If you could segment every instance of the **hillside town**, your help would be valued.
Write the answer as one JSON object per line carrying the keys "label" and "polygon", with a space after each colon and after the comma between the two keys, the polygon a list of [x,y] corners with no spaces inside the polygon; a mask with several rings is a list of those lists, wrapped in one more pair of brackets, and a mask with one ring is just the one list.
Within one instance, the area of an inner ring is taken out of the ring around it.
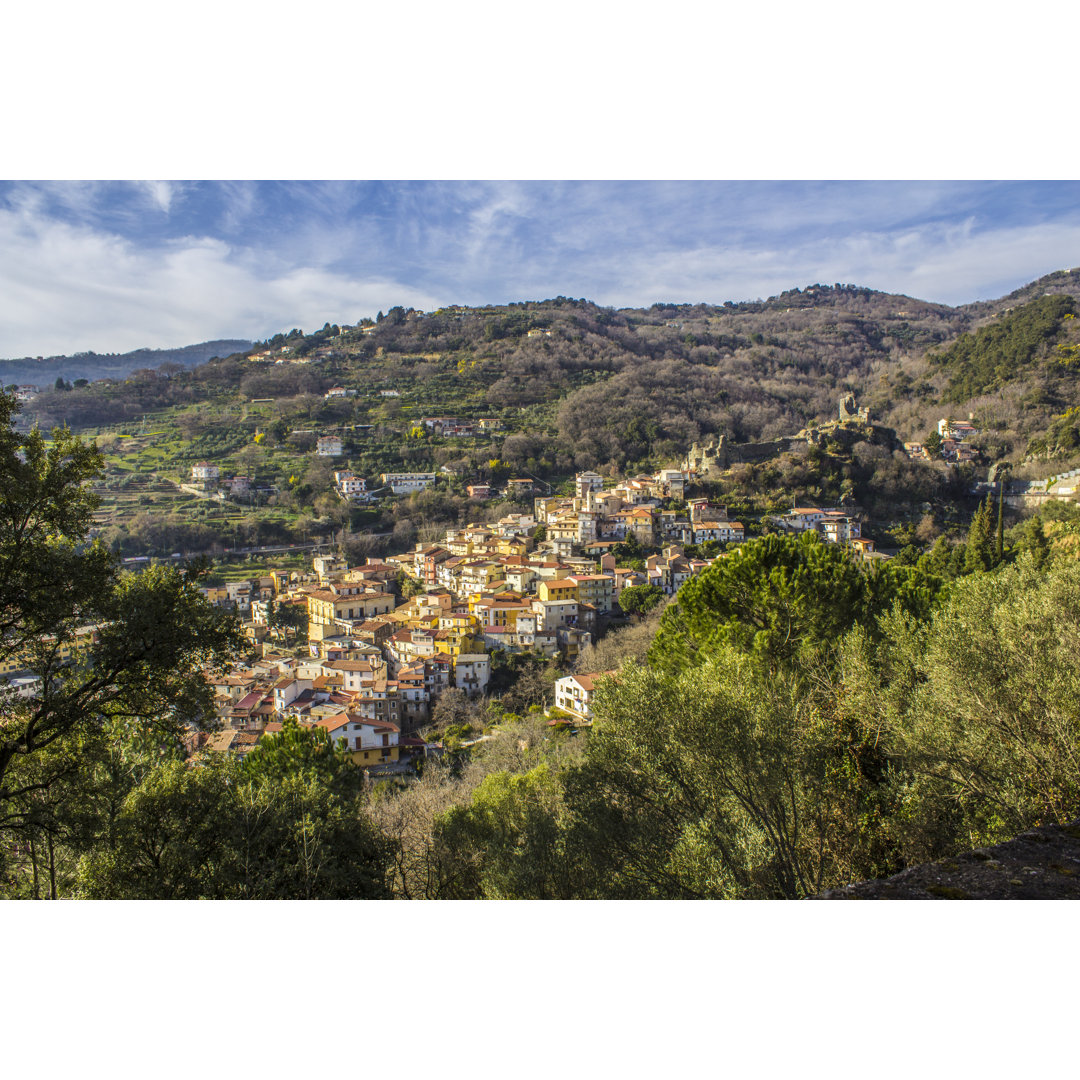
{"label": "hillside town", "polygon": [[[441,541],[351,567],[336,555],[315,556],[310,573],[272,571],[267,577],[204,589],[209,601],[239,612],[258,658],[231,672],[211,674],[220,733],[192,735],[192,747],[243,754],[289,719],[325,729],[334,743],[343,738],[352,757],[375,776],[408,771],[441,746],[424,739],[441,695],[454,689],[473,699],[484,696],[497,661],[521,653],[570,665],[622,612],[619,599],[628,587],[650,586],[667,597],[747,538],[746,526],[706,499],[683,500],[691,476],[682,470],[666,469],[607,486],[601,475],[586,471],[575,476],[573,496],[535,496],[533,513],[510,514],[497,521],[448,529]],[[873,542],[861,539],[858,519],[841,510],[797,507],[768,521],[777,530],[799,533],[814,530],[827,542],[843,544],[865,557],[873,556]],[[589,725],[595,673],[565,675],[554,683],[550,724]],[[306,627],[306,651],[288,648],[288,627]],[[622,567],[616,549],[628,544],[649,554]],[[401,474],[383,478],[389,484],[421,483],[426,477]],[[717,552],[707,557],[687,555],[690,545]]]}

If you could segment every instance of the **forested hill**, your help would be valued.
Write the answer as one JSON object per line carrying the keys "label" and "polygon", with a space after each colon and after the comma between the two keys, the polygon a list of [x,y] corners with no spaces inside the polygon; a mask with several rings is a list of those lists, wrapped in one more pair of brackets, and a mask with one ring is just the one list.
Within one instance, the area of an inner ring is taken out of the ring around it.
{"label": "forested hill", "polygon": [[[956,308],[852,285],[811,285],[762,300],[720,304],[656,304],[646,309],[615,309],[572,298],[423,312],[398,307],[362,324],[278,335],[250,350],[166,379],[141,377],[122,383],[44,394],[25,411],[32,420],[92,426],[173,406],[191,409],[207,399],[244,407],[253,400],[272,401],[281,433],[317,422],[362,425],[408,433],[414,416],[502,417],[507,432],[504,445],[488,447],[515,467],[547,475],[588,467],[620,472],[676,461],[693,442],[724,434],[730,443],[766,441],[836,417],[837,399],[851,392],[905,439],[925,439],[946,411],[961,416],[974,411],[993,441],[989,458],[1020,461],[1080,399],[1078,365],[1059,362],[1080,340],[1066,303],[1080,298],[1080,270],[1050,275],[999,301]],[[975,348],[950,349],[998,321],[1015,319],[1046,292],[1057,297],[1054,310],[1018,329],[1031,347],[1019,368],[996,345],[1018,335],[984,333]],[[346,400],[315,404],[336,384],[356,392]],[[431,450],[417,444],[415,453],[430,460]]]}
{"label": "forested hill", "polygon": [[204,363],[214,357],[223,357],[251,348],[252,342],[240,339],[210,341],[173,349],[140,349],[122,354],[99,354],[89,351],[72,355],[0,360],[0,385],[26,384],[44,387],[54,384],[57,377],[73,383],[77,379],[125,378],[139,369],[160,369],[162,365],[178,365],[188,368]]}

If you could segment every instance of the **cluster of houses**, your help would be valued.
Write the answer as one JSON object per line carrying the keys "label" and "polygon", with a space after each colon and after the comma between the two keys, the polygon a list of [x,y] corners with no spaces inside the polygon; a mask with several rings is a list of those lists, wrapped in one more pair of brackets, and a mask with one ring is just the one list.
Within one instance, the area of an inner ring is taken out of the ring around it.
{"label": "cluster of houses", "polygon": [[222,497],[225,493],[234,498],[247,498],[256,490],[269,493],[274,489],[266,487],[254,489],[250,477],[243,475],[235,475],[230,478],[221,476],[221,471],[219,467],[207,461],[201,461],[191,467],[191,483],[181,487],[200,495]]}
{"label": "cluster of houses", "polygon": [[575,495],[566,497],[539,497],[534,500],[536,521],[545,527],[547,543],[557,556],[569,555],[576,546],[588,554],[599,555],[632,537],[645,547],[698,544],[710,541],[741,542],[746,536],[743,523],[729,520],[725,509],[714,507],[705,499],[690,500],[686,511],[661,509],[664,499],[683,499],[688,481],[687,473],[676,470],[662,470],[655,475],[629,478],[606,490],[603,477],[593,472],[584,472],[575,477]]}
{"label": "cluster of houses", "polygon": [[423,428],[435,435],[446,437],[474,437],[504,430],[503,422],[497,418],[463,419],[458,417],[445,416],[441,417],[424,417],[421,421]]}
{"label": "cluster of houses", "polygon": [[[441,694],[456,688],[470,697],[483,696],[490,682],[493,656],[526,653],[573,662],[618,608],[621,593],[629,586],[652,585],[669,596],[714,560],[686,555],[687,546],[716,541],[735,544],[745,539],[745,527],[706,499],[690,499],[683,509],[664,508],[685,497],[689,477],[681,470],[667,469],[605,486],[605,479],[594,471],[577,474],[572,496],[536,495],[532,513],[514,513],[492,522],[448,529],[442,541],[351,568],[336,556],[316,556],[310,573],[272,571],[267,577],[203,589],[210,601],[241,613],[258,659],[237,670],[211,674],[221,732],[191,737],[193,753],[204,748],[244,754],[289,719],[323,728],[335,743],[342,738],[357,762],[379,773],[410,769],[412,758],[429,751],[422,736]],[[861,539],[858,521],[838,509],[796,508],[775,520],[780,527],[796,531],[815,529],[826,539],[872,554],[873,543]],[[555,715],[589,724],[597,673],[566,676],[555,685]],[[386,473],[381,483],[397,494],[421,490],[436,479],[435,474]],[[336,489],[345,499],[367,499],[365,479],[340,469],[334,475]],[[614,548],[631,540],[655,552],[630,567],[618,566]],[[218,467],[202,461],[192,468],[192,482],[208,489],[221,483]],[[306,650],[289,649],[289,629],[306,625]],[[279,618],[282,608],[293,608],[290,619]]]}
{"label": "cluster of houses", "polygon": [[[971,444],[971,440],[979,436],[980,432],[974,425],[970,416],[967,421],[960,421],[950,417],[939,419],[937,432],[941,439],[939,457],[952,466],[964,463],[976,463],[982,458],[979,449]],[[932,460],[930,453],[922,443],[915,442],[903,444],[909,457],[914,460]]]}
{"label": "cluster of houses", "polygon": [[[496,522],[446,530],[444,541],[350,568],[334,556],[316,556],[311,574],[273,572],[265,578],[204,589],[209,601],[235,608],[246,620],[249,635],[264,655],[247,669],[213,677],[222,732],[207,743],[211,748],[246,753],[262,733],[275,731],[286,718],[325,728],[334,741],[342,737],[358,762],[378,771],[406,768],[409,755],[425,752],[421,735],[442,692],[454,687],[475,698],[487,690],[494,655],[526,652],[571,662],[592,640],[602,622],[616,612],[620,594],[627,586],[652,584],[670,595],[711,560],[687,557],[679,543],[669,543],[639,569],[618,568],[611,547],[631,535],[651,545],[667,536],[743,538],[743,527],[698,499],[684,517],[659,510],[660,500],[686,482],[680,473],[636,478],[605,492],[598,474],[577,476],[577,495],[566,499],[537,498],[535,514],[512,514]],[[592,685],[588,676],[573,676],[567,694],[557,688],[557,699],[579,706],[562,710],[587,722]],[[285,656],[278,643],[282,624],[307,619],[307,656]],[[274,611],[283,604],[302,609],[295,620],[277,620]],[[592,523],[584,535],[569,527],[575,518]],[[415,595],[404,600],[397,585],[407,578]],[[538,516],[546,525],[548,537],[537,542]],[[349,484],[348,474],[338,474],[336,483]]]}
{"label": "cluster of houses", "polygon": [[811,530],[815,531],[827,542],[849,546],[854,553],[865,558],[886,558],[880,553],[875,552],[873,540],[861,537],[861,524],[857,518],[840,509],[824,509],[812,507],[794,507],[785,514],[774,516],[767,520],[787,533],[801,533]]}

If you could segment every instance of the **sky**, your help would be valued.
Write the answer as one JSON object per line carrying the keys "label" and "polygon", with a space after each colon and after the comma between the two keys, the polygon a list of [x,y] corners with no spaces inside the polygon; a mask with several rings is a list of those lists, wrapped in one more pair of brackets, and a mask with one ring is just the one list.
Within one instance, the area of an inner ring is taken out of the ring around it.
{"label": "sky", "polygon": [[1080,181],[487,181],[80,181],[0,181],[0,358],[171,347],[220,338],[264,339],[278,331],[354,323],[397,304],[428,310],[450,304],[476,305],[569,296],[617,307],[752,299],[815,283],[851,283],[949,304],[994,298],[1053,270],[1080,266]]}

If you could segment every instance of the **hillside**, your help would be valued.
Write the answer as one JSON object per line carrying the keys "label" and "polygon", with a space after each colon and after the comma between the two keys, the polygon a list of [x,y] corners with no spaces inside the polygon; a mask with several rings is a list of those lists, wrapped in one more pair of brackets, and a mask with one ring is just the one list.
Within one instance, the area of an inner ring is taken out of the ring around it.
{"label": "hillside", "polygon": [[210,341],[173,349],[140,349],[122,354],[97,354],[91,351],[72,355],[0,360],[0,385],[33,385],[43,388],[53,385],[58,377],[70,382],[80,379],[95,380],[104,378],[123,379],[139,369],[157,369],[164,365],[180,365],[188,369],[214,358],[250,348],[252,343],[245,340],[230,339]]}
{"label": "hillside", "polygon": [[[815,447],[755,456],[722,476],[708,493],[764,513],[783,498],[832,503],[852,496],[889,528],[919,520],[928,503],[957,500],[995,462],[1009,462],[1018,476],[1042,476],[1080,463],[1077,325],[1071,306],[1080,295],[1080,270],[1049,276],[995,303],[955,308],[851,285],[812,285],[758,301],[611,309],[573,298],[421,313],[398,307],[365,324],[278,335],[256,346],[185,370],[144,368],[124,378],[43,393],[26,405],[22,423],[67,424],[105,440],[110,450],[110,483],[133,494],[149,484],[178,485],[203,458],[251,479],[266,492],[265,511],[232,514],[236,541],[293,537],[335,518],[326,499],[332,468],[349,468],[376,486],[382,471],[438,471],[445,479],[423,496],[346,515],[353,527],[390,532],[407,520],[411,531],[469,513],[464,485],[523,475],[557,487],[582,469],[614,477],[674,465],[692,446],[724,437],[727,447],[779,439],[836,420],[838,400],[851,392],[880,426],[907,442],[927,440],[942,416],[975,417],[981,460],[960,469],[909,461],[886,433],[843,447],[827,436]],[[438,415],[495,421],[468,437],[441,434],[421,421]],[[134,506],[155,511],[161,528],[176,527],[175,506],[161,490]],[[340,434],[345,456],[335,462],[311,454],[321,434]],[[215,512],[202,506],[201,525]]]}

